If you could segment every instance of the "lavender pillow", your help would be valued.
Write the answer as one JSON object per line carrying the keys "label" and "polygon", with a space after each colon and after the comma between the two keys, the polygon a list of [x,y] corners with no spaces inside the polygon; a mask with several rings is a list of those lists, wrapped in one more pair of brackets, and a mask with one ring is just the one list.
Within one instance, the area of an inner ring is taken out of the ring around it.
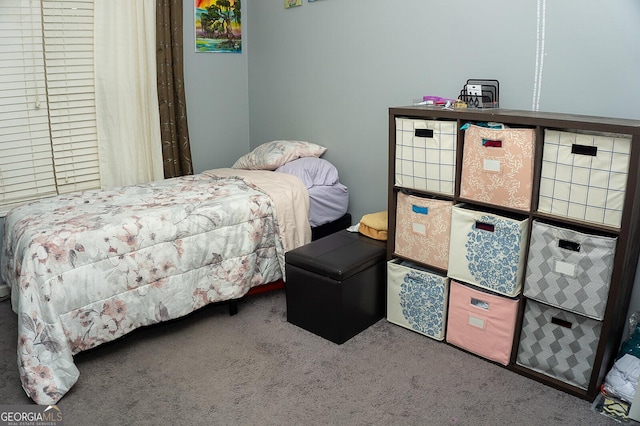
{"label": "lavender pillow", "polygon": [[339,182],[338,172],[335,166],[328,161],[320,158],[310,157],[304,157],[287,163],[279,167],[274,171],[293,175],[299,178],[305,185],[308,189],[314,186],[329,186],[334,185]]}

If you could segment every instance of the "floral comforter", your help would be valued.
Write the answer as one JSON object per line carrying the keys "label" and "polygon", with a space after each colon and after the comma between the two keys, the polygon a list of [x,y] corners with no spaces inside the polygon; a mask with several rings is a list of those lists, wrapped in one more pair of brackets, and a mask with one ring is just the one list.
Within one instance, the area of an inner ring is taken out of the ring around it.
{"label": "floral comforter", "polygon": [[[2,277],[11,287],[12,308],[18,315],[18,366],[24,391],[38,404],[54,404],[72,387],[80,375],[73,359],[74,354],[120,337],[139,327],[183,316],[209,303],[241,297],[253,286],[281,279],[284,272],[284,251],[273,199],[258,187],[242,178],[201,174],[110,190],[83,192],[37,201],[12,210],[6,217],[2,259]],[[279,210],[292,210],[292,206],[278,205]],[[301,182],[295,191],[307,192]],[[273,173],[273,179],[281,179],[281,174]]]}

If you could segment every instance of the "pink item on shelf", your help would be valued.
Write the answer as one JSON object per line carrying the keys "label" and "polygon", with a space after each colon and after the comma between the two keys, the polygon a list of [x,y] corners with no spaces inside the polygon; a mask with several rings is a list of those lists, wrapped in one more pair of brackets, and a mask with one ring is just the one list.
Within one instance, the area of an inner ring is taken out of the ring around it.
{"label": "pink item on shelf", "polygon": [[423,102],[430,103],[434,105],[446,105],[447,103],[452,104],[456,101],[455,99],[445,98],[437,96],[423,96]]}

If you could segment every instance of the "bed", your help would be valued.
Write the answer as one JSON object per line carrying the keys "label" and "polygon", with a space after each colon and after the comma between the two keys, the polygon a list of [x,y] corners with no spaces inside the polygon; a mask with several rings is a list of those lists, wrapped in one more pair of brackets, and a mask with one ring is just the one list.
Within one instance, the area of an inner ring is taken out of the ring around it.
{"label": "bed", "polygon": [[211,170],[195,175],[114,189],[76,193],[36,201],[14,209],[6,215],[2,259],[2,278],[10,285],[12,309],[18,314],[18,366],[23,388],[29,397],[38,404],[54,404],[67,393],[80,377],[73,355],[118,338],[140,327],[180,317],[211,303],[241,298],[253,288],[285,279],[284,253],[311,240],[309,190],[298,176],[284,172],[273,173],[281,165],[309,156],[318,158],[323,152],[298,153],[274,167],[250,168],[237,162],[233,168]]}

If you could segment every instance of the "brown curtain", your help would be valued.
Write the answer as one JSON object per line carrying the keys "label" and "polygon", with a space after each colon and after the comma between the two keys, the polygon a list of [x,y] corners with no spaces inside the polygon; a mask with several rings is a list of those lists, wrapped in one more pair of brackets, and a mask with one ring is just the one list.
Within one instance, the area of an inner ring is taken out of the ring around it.
{"label": "brown curtain", "polygon": [[183,62],[183,0],[156,0],[157,78],[161,130],[164,176],[168,178],[193,174],[193,169],[189,138],[185,94]]}

